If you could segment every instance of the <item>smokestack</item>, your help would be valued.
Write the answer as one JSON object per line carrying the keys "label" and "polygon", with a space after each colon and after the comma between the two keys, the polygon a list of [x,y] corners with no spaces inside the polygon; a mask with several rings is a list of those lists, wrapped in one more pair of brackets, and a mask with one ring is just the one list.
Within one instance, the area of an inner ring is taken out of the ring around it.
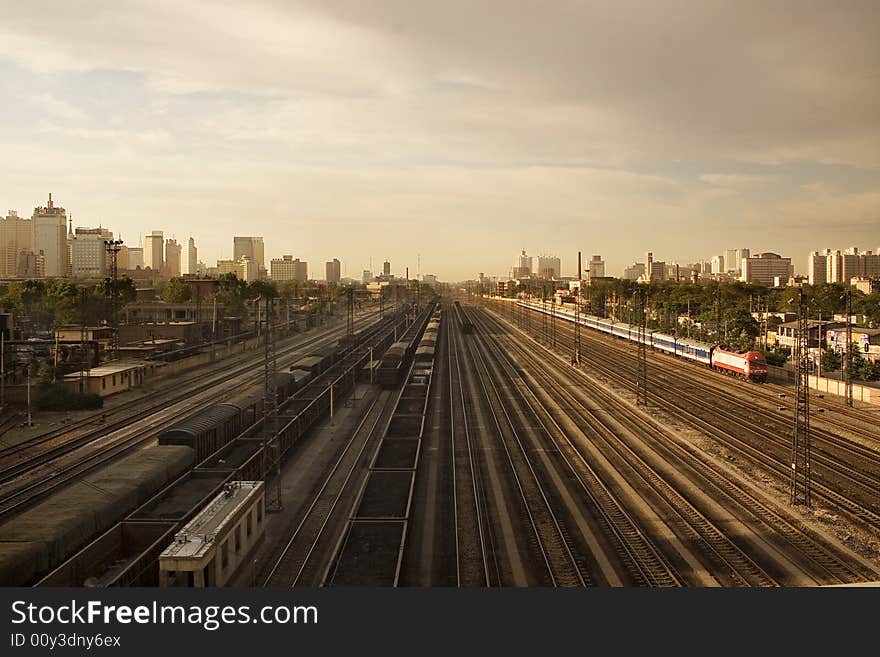
{"label": "smokestack", "polygon": [[580,250],[578,253],[578,263],[577,270],[579,285],[582,278],[582,259],[581,261],[582,256]]}

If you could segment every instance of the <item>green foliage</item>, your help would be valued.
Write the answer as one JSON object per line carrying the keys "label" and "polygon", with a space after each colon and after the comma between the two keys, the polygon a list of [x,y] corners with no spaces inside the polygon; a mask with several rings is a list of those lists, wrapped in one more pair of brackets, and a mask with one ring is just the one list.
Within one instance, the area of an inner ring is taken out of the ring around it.
{"label": "green foliage", "polygon": [[781,347],[781,348],[765,351],[764,354],[768,364],[769,365],[780,367],[784,366],[791,354],[790,348],[786,347]]}
{"label": "green foliage", "polygon": [[71,391],[61,382],[41,384],[39,389],[40,401],[39,406],[41,410],[48,411],[89,410],[99,409],[103,407],[103,399],[100,395],[93,393],[76,393]]}
{"label": "green foliage", "polygon": [[821,368],[823,372],[831,372],[840,368],[842,364],[842,357],[834,350],[829,348],[824,350],[821,357]]}
{"label": "green foliage", "polygon": [[191,300],[192,296],[191,288],[184,282],[182,278],[172,278],[164,287],[162,291],[162,298],[165,302],[173,304],[185,303]]}

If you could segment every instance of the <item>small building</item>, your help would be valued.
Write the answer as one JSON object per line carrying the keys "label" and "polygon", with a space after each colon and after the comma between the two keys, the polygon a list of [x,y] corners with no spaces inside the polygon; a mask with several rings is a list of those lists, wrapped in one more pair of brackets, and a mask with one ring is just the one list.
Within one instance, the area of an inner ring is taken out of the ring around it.
{"label": "small building", "polygon": [[174,542],[161,553],[159,559],[159,584],[163,587],[217,587],[226,585],[241,567],[249,562],[248,558],[265,533],[265,504],[264,485],[262,481],[239,481],[226,484],[223,491],[214,498],[188,523],[175,536]]}
{"label": "small building", "polygon": [[55,329],[55,338],[59,341],[67,341],[71,342],[84,341],[97,341],[105,347],[113,342],[113,328],[108,326],[88,327],[83,327],[76,325],[65,325]]}
{"label": "small building", "polygon": [[[155,370],[160,364],[141,361],[115,361],[81,372],[76,372],[65,375],[64,380],[66,386],[75,392],[94,393],[104,397],[134,388],[142,384],[144,380],[152,376]],[[79,390],[81,384],[84,390]]]}
{"label": "small building", "polygon": [[[864,357],[872,362],[876,362],[880,361],[880,328],[864,328],[852,327],[852,342],[858,352]],[[826,330],[826,342],[828,347],[842,353],[845,350],[846,340],[846,328]]]}
{"label": "small building", "polygon": [[[824,321],[808,319],[809,342],[808,344],[809,348],[819,348],[821,339],[829,329],[835,329],[844,326],[839,322]],[[798,327],[799,323],[795,321],[781,323],[777,329],[777,343],[781,346],[795,348],[798,337]]]}

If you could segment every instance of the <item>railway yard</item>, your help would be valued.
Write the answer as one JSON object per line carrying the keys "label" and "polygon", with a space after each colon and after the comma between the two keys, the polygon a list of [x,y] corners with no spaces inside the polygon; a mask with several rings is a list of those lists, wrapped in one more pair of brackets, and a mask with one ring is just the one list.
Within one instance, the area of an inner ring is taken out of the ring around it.
{"label": "railway yard", "polygon": [[[159,555],[171,542],[186,540],[187,523],[237,482],[265,479],[265,536],[222,581],[239,586],[566,586],[812,586],[880,581],[880,411],[813,397],[813,507],[788,505],[793,388],[738,379],[660,351],[647,352],[648,405],[636,404],[637,348],[631,343],[511,301],[436,298],[380,316],[374,307],[354,319],[354,334],[339,323],[276,343],[273,413],[268,413],[260,351],[245,352],[178,378],[173,386],[110,408],[100,426],[85,418],[0,449],[0,573],[5,583],[68,586],[157,585]],[[226,537],[211,536],[226,553]]]}

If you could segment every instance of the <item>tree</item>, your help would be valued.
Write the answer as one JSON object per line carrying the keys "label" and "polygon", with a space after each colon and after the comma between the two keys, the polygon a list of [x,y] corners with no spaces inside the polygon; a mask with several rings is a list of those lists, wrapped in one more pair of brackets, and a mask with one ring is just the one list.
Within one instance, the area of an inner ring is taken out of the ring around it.
{"label": "tree", "polygon": [[840,368],[842,359],[835,349],[826,348],[822,353],[821,360],[821,367],[823,372],[831,372]]}
{"label": "tree", "polygon": [[185,303],[191,300],[192,296],[192,291],[182,278],[172,278],[166,285],[162,292],[162,297],[165,302],[174,304]]}

